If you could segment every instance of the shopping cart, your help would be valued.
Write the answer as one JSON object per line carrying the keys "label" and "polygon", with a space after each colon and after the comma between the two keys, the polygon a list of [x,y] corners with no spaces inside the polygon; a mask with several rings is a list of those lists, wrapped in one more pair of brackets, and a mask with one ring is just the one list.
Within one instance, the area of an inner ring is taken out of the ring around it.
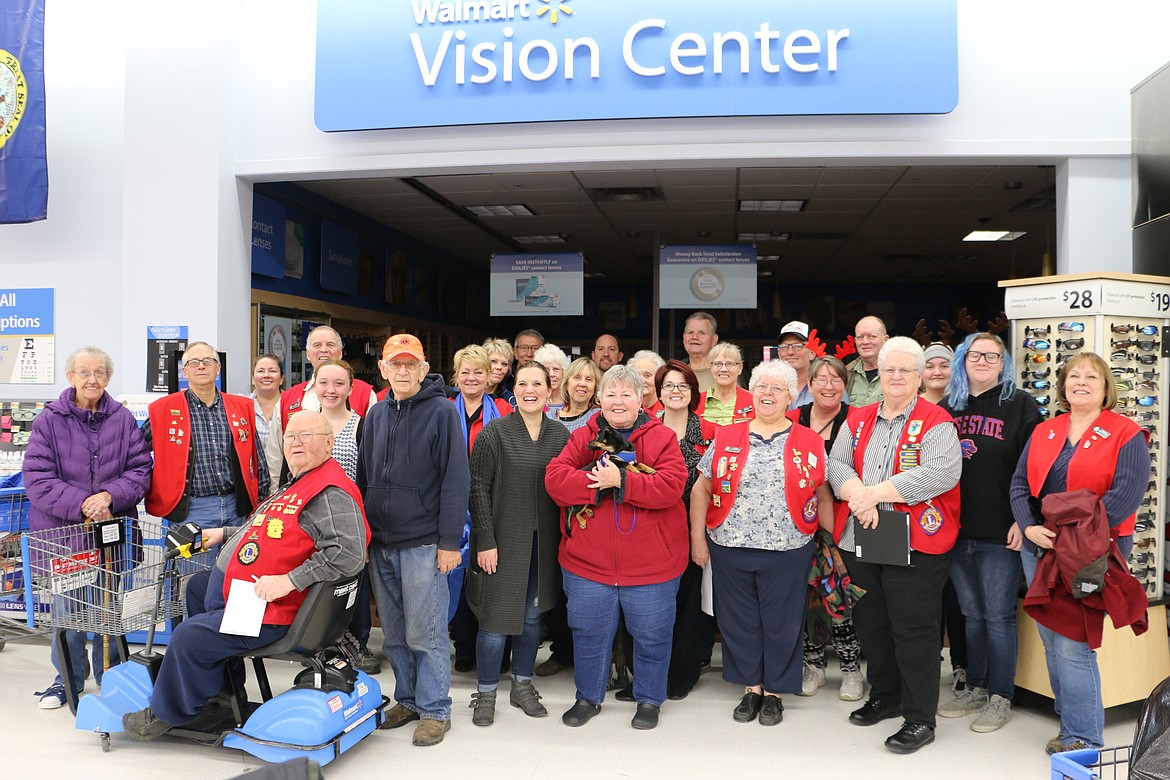
{"label": "shopping cart", "polygon": [[1129,777],[1129,765],[1132,746],[1110,748],[1077,750],[1054,754],[1051,759],[1051,780],[1124,780]]}
{"label": "shopping cart", "polygon": [[0,651],[4,648],[7,640],[35,635],[38,631],[27,625],[25,620],[24,583],[20,543],[20,534],[28,528],[29,503],[23,487],[0,488]]}
{"label": "shopping cart", "polygon": [[116,518],[110,521],[76,524],[21,535],[27,626],[53,629],[67,701],[76,713],[77,692],[73,690],[71,662],[63,631],[90,632],[102,642],[102,665],[106,668],[130,658],[124,637],[127,633],[152,629],[160,622],[182,616],[186,582],[193,573],[210,569],[214,558],[206,553],[175,561],[167,567],[162,546],[167,523],[153,518]]}

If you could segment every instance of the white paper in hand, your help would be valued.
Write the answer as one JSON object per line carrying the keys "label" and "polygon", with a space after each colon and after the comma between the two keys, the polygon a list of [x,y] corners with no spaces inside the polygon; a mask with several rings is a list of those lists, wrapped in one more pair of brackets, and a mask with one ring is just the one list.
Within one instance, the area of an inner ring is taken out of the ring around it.
{"label": "white paper in hand", "polygon": [[220,628],[220,633],[255,637],[259,635],[267,602],[255,594],[255,582],[242,580],[232,580]]}

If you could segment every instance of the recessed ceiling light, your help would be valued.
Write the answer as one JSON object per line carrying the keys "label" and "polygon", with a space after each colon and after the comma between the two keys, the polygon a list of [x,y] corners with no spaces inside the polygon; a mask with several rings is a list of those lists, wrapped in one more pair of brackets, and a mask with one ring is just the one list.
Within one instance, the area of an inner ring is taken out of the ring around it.
{"label": "recessed ceiling light", "polygon": [[500,204],[496,205],[473,205],[463,207],[472,214],[478,217],[535,216],[535,214],[526,206],[522,204]]}
{"label": "recessed ceiling light", "polygon": [[776,199],[747,199],[739,201],[739,211],[744,212],[798,212],[803,210],[806,201],[802,199],[786,199],[782,200]]}
{"label": "recessed ceiling light", "polygon": [[962,241],[981,242],[1010,241],[1015,240],[1026,235],[1026,231],[1011,231],[978,230],[970,232]]}

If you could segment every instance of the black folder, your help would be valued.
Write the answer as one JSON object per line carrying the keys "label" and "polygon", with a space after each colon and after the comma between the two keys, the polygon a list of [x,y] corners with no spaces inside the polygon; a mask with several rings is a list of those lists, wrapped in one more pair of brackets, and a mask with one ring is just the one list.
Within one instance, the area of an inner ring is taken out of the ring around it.
{"label": "black folder", "polygon": [[858,560],[875,564],[905,566],[910,566],[910,513],[878,509],[879,521],[875,528],[865,528],[856,519],[854,524],[855,554]]}

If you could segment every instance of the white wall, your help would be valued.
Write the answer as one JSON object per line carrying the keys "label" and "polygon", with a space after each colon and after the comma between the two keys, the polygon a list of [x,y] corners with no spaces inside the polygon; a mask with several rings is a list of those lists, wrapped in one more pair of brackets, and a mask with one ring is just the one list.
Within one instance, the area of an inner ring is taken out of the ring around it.
{"label": "white wall", "polygon": [[[1120,161],[1129,153],[1129,89],[1167,61],[1164,33],[1170,26],[1170,2],[1135,0],[1090,13],[1069,13],[1067,3],[1051,1],[960,0],[960,103],[951,115],[920,117],[801,117],[600,122],[323,134],[312,125],[316,3],[312,0],[52,0],[47,4],[46,39],[50,196],[48,221],[0,228],[5,287],[50,286],[56,288],[57,380],[52,386],[0,386],[0,397],[54,397],[62,385],[65,353],[92,342],[112,352],[119,366],[110,390],[138,394],[145,388],[145,327],[188,324],[192,337],[212,341],[232,355],[230,388],[239,392],[247,387],[250,179],[274,180],[370,173],[401,175],[507,168],[607,168],[686,165],[879,164],[886,162],[1034,161],[1063,164],[1067,158]],[[1077,195],[1057,253],[1080,259],[1076,205],[1104,197],[1119,198],[1127,185],[1098,167],[1073,165],[1061,186]],[[1128,243],[1128,230],[1110,222],[1110,247]]]}

